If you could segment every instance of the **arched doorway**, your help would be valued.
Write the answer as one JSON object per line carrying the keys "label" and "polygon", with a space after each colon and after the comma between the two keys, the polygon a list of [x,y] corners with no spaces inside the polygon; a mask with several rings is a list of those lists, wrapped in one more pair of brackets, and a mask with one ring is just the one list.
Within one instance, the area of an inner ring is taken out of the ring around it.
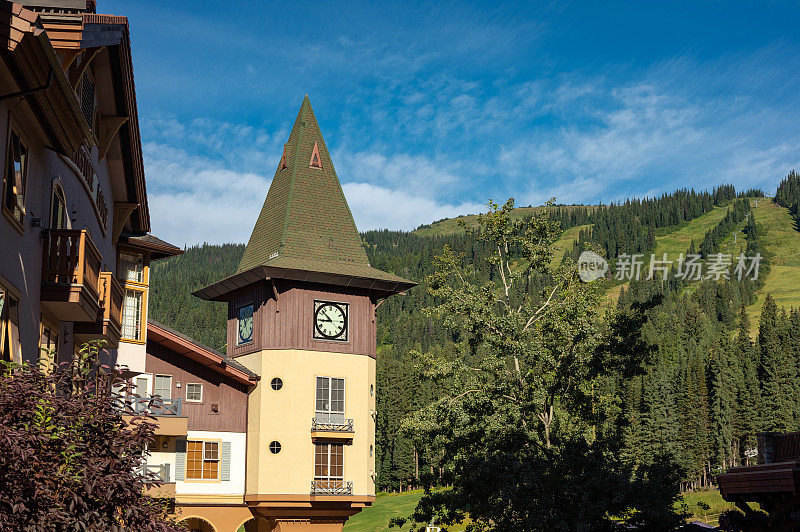
{"label": "arched doorway", "polygon": [[181,520],[181,523],[185,525],[189,530],[191,532],[217,532],[213,526],[207,521],[201,518],[197,517],[190,517],[185,519]]}
{"label": "arched doorway", "polygon": [[238,528],[237,532],[259,532],[258,523],[255,518],[251,518],[244,523]]}

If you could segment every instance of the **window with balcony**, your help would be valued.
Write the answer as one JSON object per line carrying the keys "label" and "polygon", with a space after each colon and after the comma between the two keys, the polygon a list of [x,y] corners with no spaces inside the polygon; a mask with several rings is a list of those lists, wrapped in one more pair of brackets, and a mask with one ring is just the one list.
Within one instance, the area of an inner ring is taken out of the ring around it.
{"label": "window with balcony", "polygon": [[344,418],[344,390],[345,380],[340,378],[324,377],[316,377],[316,419],[323,422],[328,421],[339,422],[343,422]]}
{"label": "window with balcony", "polygon": [[22,358],[19,328],[19,299],[10,293],[7,289],[0,285],[0,359],[6,361],[21,362]]}
{"label": "window with balcony", "polygon": [[3,212],[21,229],[25,228],[23,225],[25,213],[25,189],[27,176],[28,148],[14,130],[10,130],[7,150],[4,183]]}
{"label": "window with balcony", "polygon": [[50,221],[50,229],[68,229],[68,221],[65,196],[62,188],[58,185],[54,185],[52,192],[52,205]]}
{"label": "window with balcony", "polygon": [[219,453],[220,442],[202,441],[187,441],[186,456],[186,480],[218,480],[219,476],[220,452]]}
{"label": "window with balcony", "polygon": [[172,376],[168,375],[154,375],[153,396],[155,397],[159,397],[163,399],[171,399],[172,383]]}
{"label": "window with balcony", "polygon": [[312,485],[312,492],[317,493],[337,493],[345,490],[343,464],[344,466],[343,453],[344,446],[340,443],[319,443],[315,445],[315,472],[314,481]]}

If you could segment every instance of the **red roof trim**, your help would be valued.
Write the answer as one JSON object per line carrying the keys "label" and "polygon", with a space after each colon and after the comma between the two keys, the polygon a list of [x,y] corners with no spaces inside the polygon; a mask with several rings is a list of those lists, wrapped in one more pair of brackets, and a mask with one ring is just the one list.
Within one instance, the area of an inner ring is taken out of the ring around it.
{"label": "red roof trim", "polygon": [[242,384],[254,386],[257,379],[237,369],[226,364],[225,360],[217,354],[196,344],[191,342],[172,332],[158,326],[152,322],[148,322],[148,339],[152,340],[171,349],[176,352]]}

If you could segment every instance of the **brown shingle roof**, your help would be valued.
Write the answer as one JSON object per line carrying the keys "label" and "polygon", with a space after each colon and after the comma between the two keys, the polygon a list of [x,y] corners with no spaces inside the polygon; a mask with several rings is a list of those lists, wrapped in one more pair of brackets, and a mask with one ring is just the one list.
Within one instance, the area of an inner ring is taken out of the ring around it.
{"label": "brown shingle roof", "polygon": [[[220,299],[235,286],[250,282],[256,278],[299,278],[332,284],[363,287],[378,291],[386,295],[407,289],[417,284],[400,277],[371,267],[307,95],[305,96],[263,206],[235,275],[193,294],[206,299]],[[311,165],[315,147],[318,151],[321,168]]]}

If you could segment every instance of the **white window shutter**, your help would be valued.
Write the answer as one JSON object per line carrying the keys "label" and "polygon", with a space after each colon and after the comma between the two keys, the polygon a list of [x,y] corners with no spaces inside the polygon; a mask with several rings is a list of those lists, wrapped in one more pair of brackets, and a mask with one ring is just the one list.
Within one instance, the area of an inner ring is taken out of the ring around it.
{"label": "white window shutter", "polygon": [[222,442],[221,447],[221,481],[230,481],[231,457],[231,442]]}
{"label": "white window shutter", "polygon": [[187,442],[185,439],[176,439],[176,456],[175,479],[177,481],[182,481],[184,480],[186,456]]}

